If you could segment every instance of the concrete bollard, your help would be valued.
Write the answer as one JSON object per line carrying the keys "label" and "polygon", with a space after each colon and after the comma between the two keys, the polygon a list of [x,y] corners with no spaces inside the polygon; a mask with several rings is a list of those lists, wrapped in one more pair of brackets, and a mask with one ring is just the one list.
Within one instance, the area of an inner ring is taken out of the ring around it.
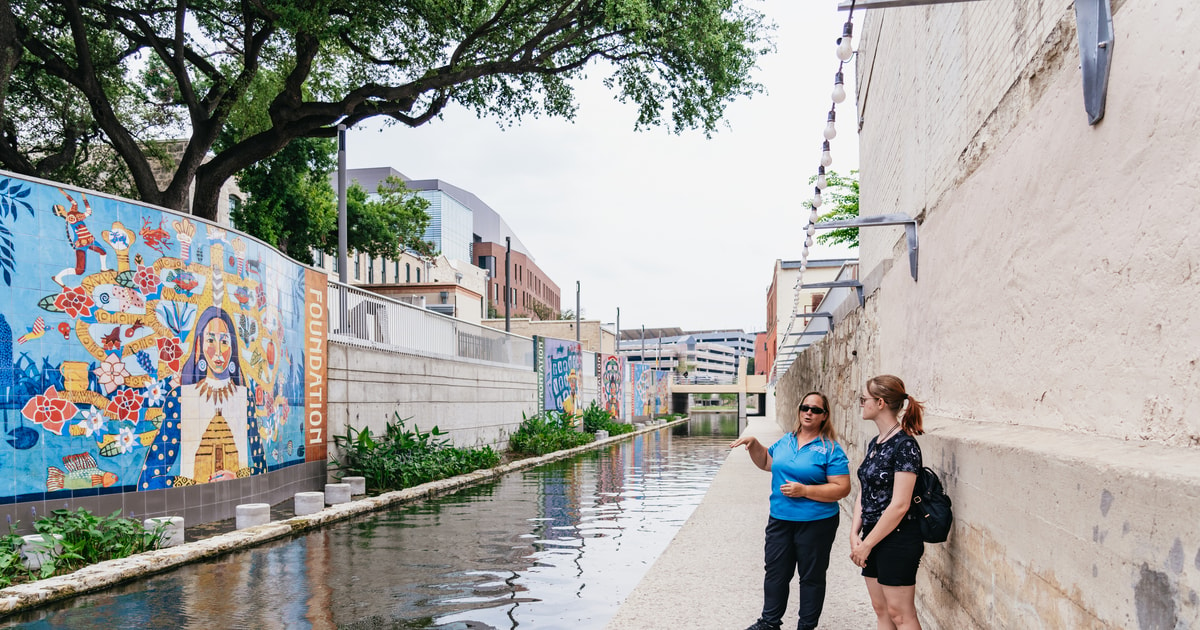
{"label": "concrete bollard", "polygon": [[605,439],[609,437],[609,432],[606,430],[597,430],[595,433],[595,439],[600,440]]}
{"label": "concrete bollard", "polygon": [[357,496],[366,494],[366,484],[365,477],[357,476],[352,476],[350,477],[344,477],[341,481],[350,485],[351,491],[351,495]]}
{"label": "concrete bollard", "polygon": [[236,517],[236,529],[242,529],[270,523],[270,504],[265,503],[238,504],[235,509]]}
{"label": "concrete bollard", "polygon": [[159,548],[166,548],[180,545],[185,542],[185,522],[183,517],[177,516],[166,516],[144,519],[143,526],[149,532],[159,532],[161,527],[161,538],[159,542]]}
{"label": "concrete bollard", "polygon": [[331,483],[325,485],[325,504],[332,505],[350,502],[351,498],[351,488],[349,483]]}
{"label": "concrete bollard", "polygon": [[294,499],[294,513],[298,516],[311,514],[321,511],[325,506],[325,496],[323,492],[310,491],[312,492],[300,492],[295,494]]}
{"label": "concrete bollard", "polygon": [[64,537],[60,534],[53,534],[55,541],[52,549],[47,543],[43,534],[23,535],[20,549],[24,566],[31,571],[38,571],[44,563],[50,561],[52,555],[57,555],[63,550],[59,541]]}

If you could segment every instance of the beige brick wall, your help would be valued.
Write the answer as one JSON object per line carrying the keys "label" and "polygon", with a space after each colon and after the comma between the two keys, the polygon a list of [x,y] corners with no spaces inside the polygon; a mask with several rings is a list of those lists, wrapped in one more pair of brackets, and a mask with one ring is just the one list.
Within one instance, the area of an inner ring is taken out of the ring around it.
{"label": "beige brick wall", "polygon": [[873,11],[859,20],[862,213],[904,212],[920,219],[920,279],[910,278],[901,228],[863,229],[860,259],[868,303],[802,356],[780,383],[776,405],[781,426],[800,392],[820,388],[829,394],[854,467],[874,428],[859,421],[854,393],[867,377],[881,372],[901,375],[915,397],[928,401],[930,433],[921,439],[927,463],[941,471],[955,502],[956,528],[949,543],[928,547],[917,592],[926,628],[1200,628],[1200,424],[1200,118],[1200,102],[1191,95],[1200,83],[1200,5],[1186,0],[1114,1],[1116,37],[1105,119],[1093,127],[1086,123],[1073,3],[1014,0]]}

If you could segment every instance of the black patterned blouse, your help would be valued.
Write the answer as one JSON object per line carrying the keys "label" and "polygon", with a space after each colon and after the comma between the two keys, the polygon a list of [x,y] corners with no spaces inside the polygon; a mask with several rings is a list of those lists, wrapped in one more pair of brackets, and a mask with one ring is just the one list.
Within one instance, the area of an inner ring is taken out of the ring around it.
{"label": "black patterned blouse", "polygon": [[915,438],[905,433],[901,432],[877,447],[876,443],[877,437],[872,439],[867,447],[867,456],[857,472],[861,487],[862,520],[864,524],[872,524],[877,522],[892,499],[895,472],[918,472],[922,467],[922,457],[920,448]]}

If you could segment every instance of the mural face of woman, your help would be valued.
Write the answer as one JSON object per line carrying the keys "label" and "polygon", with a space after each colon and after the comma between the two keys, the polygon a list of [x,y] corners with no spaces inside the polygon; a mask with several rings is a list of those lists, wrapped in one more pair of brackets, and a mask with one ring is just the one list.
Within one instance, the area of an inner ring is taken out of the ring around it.
{"label": "mural face of woman", "polygon": [[201,335],[201,343],[202,353],[212,373],[221,374],[227,369],[232,353],[232,334],[224,320],[215,318],[207,323]]}

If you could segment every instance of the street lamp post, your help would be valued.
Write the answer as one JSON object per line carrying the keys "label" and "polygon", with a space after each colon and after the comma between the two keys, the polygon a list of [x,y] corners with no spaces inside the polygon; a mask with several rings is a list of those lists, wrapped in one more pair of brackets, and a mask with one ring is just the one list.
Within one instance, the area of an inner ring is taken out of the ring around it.
{"label": "street lamp post", "polygon": [[510,284],[510,266],[511,244],[511,237],[506,236],[505,271],[505,332],[511,332],[510,315],[510,297],[511,293]]}

